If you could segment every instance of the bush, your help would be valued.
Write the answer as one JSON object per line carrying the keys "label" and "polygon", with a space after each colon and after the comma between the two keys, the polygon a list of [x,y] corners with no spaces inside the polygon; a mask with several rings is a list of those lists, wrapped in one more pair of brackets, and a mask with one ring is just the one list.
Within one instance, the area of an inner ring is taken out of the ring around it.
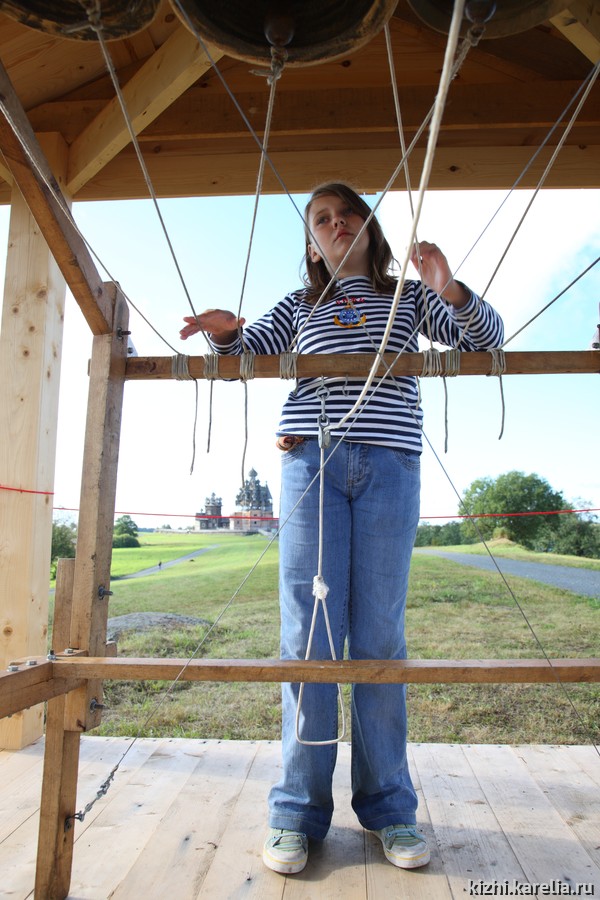
{"label": "bush", "polygon": [[131,548],[140,546],[139,540],[134,536],[127,534],[115,534],[113,537],[112,548]]}

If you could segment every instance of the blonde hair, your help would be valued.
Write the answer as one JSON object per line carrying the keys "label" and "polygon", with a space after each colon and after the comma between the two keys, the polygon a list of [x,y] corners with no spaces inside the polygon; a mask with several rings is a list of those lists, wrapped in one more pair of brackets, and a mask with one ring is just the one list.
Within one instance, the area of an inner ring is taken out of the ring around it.
{"label": "blonde hair", "polygon": [[[326,195],[333,195],[339,198],[365,221],[371,213],[371,209],[362,197],[348,184],[341,182],[323,183],[313,190],[304,212],[306,250],[304,260],[305,272],[303,279],[308,291],[309,299],[316,301],[323,293],[331,278],[331,274],[323,258],[314,263],[307,249],[314,240],[309,229],[308,222],[310,209],[315,200]],[[397,281],[390,271],[395,261],[390,247],[377,220],[373,215],[367,227],[369,238],[369,251],[368,255],[369,267],[368,274],[374,290],[380,293],[388,293],[395,290]]]}

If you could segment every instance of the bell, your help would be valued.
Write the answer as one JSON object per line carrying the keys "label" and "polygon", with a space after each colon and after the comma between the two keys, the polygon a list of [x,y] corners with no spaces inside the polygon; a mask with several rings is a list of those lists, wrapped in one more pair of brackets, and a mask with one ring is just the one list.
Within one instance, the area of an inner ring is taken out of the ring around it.
{"label": "bell", "polygon": [[[560,12],[568,5],[564,0],[465,0],[462,36],[473,26],[482,26],[484,30],[482,35],[483,39],[504,37],[531,29]],[[450,27],[454,4],[453,0],[408,0],[408,4],[422,21],[438,32],[448,33]]]}
{"label": "bell", "polygon": [[146,27],[150,24],[157,12],[160,0],[134,0],[130,3],[125,0],[90,0],[86,3],[80,0],[12,0],[0,0],[0,11],[25,25],[57,36],[82,40],[97,40],[96,30],[91,26],[87,11],[91,10],[93,20],[95,14],[102,29],[102,36],[107,40],[125,38]]}
{"label": "bell", "polygon": [[173,8],[187,27],[224,51],[226,55],[261,65],[270,65],[273,47],[286,51],[286,65],[298,66],[318,63],[347,55],[370,41],[386,24],[397,4],[397,0],[252,0],[171,0]]}

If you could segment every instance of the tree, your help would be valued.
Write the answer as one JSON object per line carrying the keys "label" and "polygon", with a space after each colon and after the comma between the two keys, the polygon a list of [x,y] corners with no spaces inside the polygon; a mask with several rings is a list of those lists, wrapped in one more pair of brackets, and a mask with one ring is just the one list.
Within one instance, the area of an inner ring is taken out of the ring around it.
{"label": "tree", "polygon": [[[478,518],[475,525],[467,520],[463,526],[464,536],[477,534],[484,539],[489,539],[495,534],[501,533],[511,540],[529,548],[533,548],[538,534],[543,530],[559,527],[555,515],[544,516],[538,513],[558,511],[565,508],[567,503],[562,493],[553,490],[547,481],[534,473],[526,475],[522,472],[512,471],[493,479],[489,477],[477,479],[463,493],[464,511],[470,515],[496,514],[489,518]],[[535,515],[523,515],[523,513],[532,513]]]}
{"label": "tree", "polygon": [[138,539],[138,525],[133,521],[129,515],[122,515],[115,523],[112,548],[123,547],[136,547],[140,546]]}
{"label": "tree", "polygon": [[52,522],[52,529],[51,558],[51,576],[53,579],[56,575],[56,567],[58,559],[63,558],[71,558],[75,557],[77,531],[74,522]]}

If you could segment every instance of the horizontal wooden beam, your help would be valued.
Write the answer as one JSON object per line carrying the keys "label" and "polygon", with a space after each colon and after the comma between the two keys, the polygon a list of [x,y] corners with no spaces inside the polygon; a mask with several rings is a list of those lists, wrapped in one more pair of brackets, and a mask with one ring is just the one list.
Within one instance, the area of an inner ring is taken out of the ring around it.
{"label": "horizontal wooden beam", "polygon": [[52,663],[44,658],[32,659],[30,665],[24,662],[20,663],[16,671],[6,671],[0,673],[0,718],[9,716],[40,703],[69,692],[85,683],[80,680],[73,681],[68,672],[66,677],[57,677]]}
{"label": "horizontal wooden beam", "polygon": [[[525,374],[571,374],[600,373],[600,351],[594,350],[579,351],[505,352],[506,375]],[[299,378],[326,376],[362,377],[369,373],[374,359],[374,354],[306,354],[297,356],[297,373]],[[174,379],[172,357],[136,357],[127,359],[126,380],[159,380]],[[424,363],[424,353],[404,353],[399,356],[386,352],[378,374],[384,374],[389,367],[396,376],[409,375],[421,375]],[[493,369],[492,353],[487,352],[463,352],[460,361],[460,375],[490,375]],[[256,378],[280,378],[280,356],[256,355],[254,362],[254,374]],[[218,358],[219,377],[226,379],[240,378],[240,356],[223,356]],[[204,357],[190,356],[188,360],[188,371],[193,378],[202,379],[206,378]],[[444,375],[447,363],[447,356],[444,351],[441,355]]]}
{"label": "horizontal wooden beam", "polygon": [[86,682],[99,680],[130,681],[144,680],[234,682],[379,683],[600,683],[600,658],[564,659],[418,660],[340,660],[313,660],[305,661],[266,659],[243,660],[211,659],[194,660],[111,657],[70,656],[60,656],[54,661],[38,658],[35,665],[20,664],[18,671],[0,673],[0,718],[11,715],[38,703],[63,695],[83,686]]}
{"label": "horizontal wooden beam", "polygon": [[343,660],[339,661],[317,660],[302,661],[269,659],[242,660],[208,659],[197,660],[165,659],[66,657],[53,662],[55,675],[64,679],[139,680],[169,680],[235,682],[380,683],[527,683],[600,682],[600,658],[574,659],[555,659],[550,662],[544,659],[438,660]]}
{"label": "horizontal wooden beam", "polygon": [[[193,141],[158,143],[144,156],[157,197],[228,196],[255,193],[258,152],[254,144],[244,153],[229,149],[200,147]],[[463,143],[450,147],[437,147],[429,186],[431,190],[502,189],[512,188],[520,176],[519,188],[536,188],[548,156],[530,165],[533,151],[530,146],[507,145],[499,140],[497,146],[476,146],[472,143]],[[388,149],[376,147],[365,148],[325,149],[321,147],[307,149],[272,149],[270,156],[289,192],[309,192],[314,183],[316,172],[321,181],[340,180],[351,181],[365,191],[382,191],[401,158],[397,145]],[[147,198],[148,190],[135,153],[128,147],[109,163],[77,193],[76,201]],[[546,188],[597,188],[600,169],[600,147],[591,138],[587,141],[563,147],[546,181]],[[417,148],[411,156],[410,166],[413,183],[418,183],[425,155],[423,148]],[[264,193],[282,193],[281,185],[267,165],[263,187]],[[396,191],[405,188],[400,176],[395,185]]]}

